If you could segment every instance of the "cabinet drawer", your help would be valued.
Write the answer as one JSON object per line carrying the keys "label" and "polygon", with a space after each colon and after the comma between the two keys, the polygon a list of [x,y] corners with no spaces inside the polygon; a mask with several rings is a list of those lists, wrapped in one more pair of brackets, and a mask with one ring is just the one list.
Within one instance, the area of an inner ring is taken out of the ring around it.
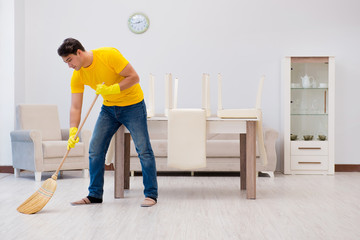
{"label": "cabinet drawer", "polygon": [[291,144],[291,155],[310,156],[324,156],[328,155],[328,142],[326,141],[292,141]]}
{"label": "cabinet drawer", "polygon": [[294,170],[328,170],[328,157],[326,156],[291,156],[291,169]]}

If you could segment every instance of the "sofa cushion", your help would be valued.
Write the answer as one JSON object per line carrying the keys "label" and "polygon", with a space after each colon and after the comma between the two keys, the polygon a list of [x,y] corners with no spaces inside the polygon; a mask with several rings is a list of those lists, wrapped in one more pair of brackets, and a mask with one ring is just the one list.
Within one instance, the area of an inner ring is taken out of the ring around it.
{"label": "sofa cushion", "polygon": [[240,149],[239,140],[208,140],[207,143],[207,149],[206,153],[208,157],[240,157]]}
{"label": "sofa cushion", "polygon": [[[43,156],[45,158],[54,158],[63,157],[65,154],[67,150],[67,141],[44,141],[42,142]],[[85,147],[83,142],[78,142],[75,146],[69,153],[68,157],[84,156],[85,152]]]}
{"label": "sofa cushion", "polygon": [[211,134],[207,134],[207,140],[239,140],[240,138],[239,134],[233,134],[217,133],[213,133]]}
{"label": "sofa cushion", "polygon": [[[206,157],[240,157],[240,149],[239,140],[207,140],[206,151]],[[154,154],[157,157],[167,157],[167,139],[152,139],[151,143]],[[130,156],[134,157],[137,156],[133,141],[131,141]],[[256,156],[259,156],[258,148],[256,148]]]}
{"label": "sofa cushion", "polygon": [[[162,157],[167,157],[167,140],[165,139],[151,139],[151,145],[155,156]],[[131,141],[130,150],[130,156],[138,156],[133,141]]]}

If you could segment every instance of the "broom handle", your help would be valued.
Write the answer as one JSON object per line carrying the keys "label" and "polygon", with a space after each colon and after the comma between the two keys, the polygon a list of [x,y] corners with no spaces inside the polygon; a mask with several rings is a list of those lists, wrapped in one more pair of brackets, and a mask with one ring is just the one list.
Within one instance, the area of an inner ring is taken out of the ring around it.
{"label": "broom handle", "polygon": [[[74,138],[75,139],[77,138],[81,130],[89,115],[92,109],[96,102],[99,95],[97,94],[94,99],[89,109],[78,130]],[[57,179],[58,174],[69,153],[71,149],[72,148],[69,148],[63,158],[59,166],[56,171],[52,176],[53,179]]]}

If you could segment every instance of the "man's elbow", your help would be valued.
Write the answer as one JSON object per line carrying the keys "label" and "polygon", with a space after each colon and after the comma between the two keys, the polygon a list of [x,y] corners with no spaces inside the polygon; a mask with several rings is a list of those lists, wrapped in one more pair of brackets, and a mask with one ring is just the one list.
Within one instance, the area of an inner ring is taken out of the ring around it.
{"label": "man's elbow", "polygon": [[134,83],[135,84],[136,84],[140,83],[140,79],[138,75],[139,74],[135,74],[133,79]]}
{"label": "man's elbow", "polygon": [[75,106],[71,106],[70,111],[71,115],[72,114],[78,115],[81,114],[81,107]]}

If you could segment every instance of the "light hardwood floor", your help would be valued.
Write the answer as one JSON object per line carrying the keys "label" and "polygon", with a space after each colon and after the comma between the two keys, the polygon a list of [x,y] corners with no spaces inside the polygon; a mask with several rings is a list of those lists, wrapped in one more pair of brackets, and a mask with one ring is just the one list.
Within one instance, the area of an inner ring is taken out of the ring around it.
{"label": "light hardwood floor", "polygon": [[44,173],[40,184],[35,181],[32,173],[26,173],[16,180],[12,174],[0,174],[0,239],[99,239],[103,240],[116,239],[251,239],[360,239],[360,173],[337,173],[333,176],[312,175],[287,175],[277,174],[274,179],[261,177],[257,179],[257,200],[247,200],[245,192],[240,192],[239,177],[158,177],[159,189],[159,203],[151,208],[143,208],[139,206],[143,198],[142,177],[131,177],[131,190],[126,191],[124,199],[113,199],[113,172],[107,170],[105,178],[104,204],[74,207],[68,203],[86,196],[89,179],[83,179],[80,171],[64,172],[62,179],[58,179],[56,193],[42,211],[33,215],[24,215],[17,212],[16,208],[42,185],[44,180],[51,177],[51,173]]}

